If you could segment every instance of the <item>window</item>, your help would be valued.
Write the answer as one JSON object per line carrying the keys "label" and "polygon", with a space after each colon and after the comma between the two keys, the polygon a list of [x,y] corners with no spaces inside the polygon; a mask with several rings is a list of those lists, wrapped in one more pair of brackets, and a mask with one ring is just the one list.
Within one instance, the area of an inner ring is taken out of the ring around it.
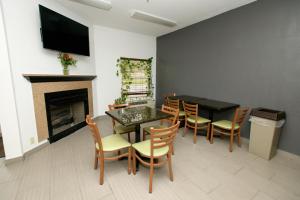
{"label": "window", "polygon": [[153,93],[152,76],[151,68],[152,58],[148,59],[143,59],[123,58],[123,57],[118,60],[118,65],[120,71],[122,80],[121,93],[121,99],[124,101],[119,103],[129,102],[128,103],[143,101],[153,97]]}

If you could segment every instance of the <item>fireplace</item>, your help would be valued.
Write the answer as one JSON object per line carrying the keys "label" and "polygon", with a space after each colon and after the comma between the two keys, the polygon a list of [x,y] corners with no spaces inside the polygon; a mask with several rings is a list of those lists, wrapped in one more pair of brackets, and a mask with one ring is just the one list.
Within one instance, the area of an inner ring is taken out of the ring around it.
{"label": "fireplace", "polygon": [[45,93],[45,100],[47,120],[49,137],[49,142],[51,143],[56,141],[72,133],[86,125],[85,121],[85,117],[89,112],[88,93],[88,89],[87,88],[83,89],[79,89],[63,91],[47,93]]}

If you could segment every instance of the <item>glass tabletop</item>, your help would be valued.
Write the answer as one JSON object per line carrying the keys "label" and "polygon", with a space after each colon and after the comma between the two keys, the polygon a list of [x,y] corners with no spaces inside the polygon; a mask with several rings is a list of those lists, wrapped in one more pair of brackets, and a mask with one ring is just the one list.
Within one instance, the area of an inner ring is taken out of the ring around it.
{"label": "glass tabletop", "polygon": [[137,125],[144,123],[158,120],[166,118],[172,117],[172,115],[163,112],[155,108],[153,108],[146,106],[137,106],[139,107],[135,107],[118,109],[110,111],[106,111],[105,113],[113,118],[124,126]]}

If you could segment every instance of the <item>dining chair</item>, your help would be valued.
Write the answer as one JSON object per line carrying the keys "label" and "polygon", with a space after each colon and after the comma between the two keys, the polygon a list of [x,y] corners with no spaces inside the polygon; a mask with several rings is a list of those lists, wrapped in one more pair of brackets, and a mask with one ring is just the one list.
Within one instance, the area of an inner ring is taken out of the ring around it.
{"label": "dining chair", "polygon": [[229,151],[232,152],[233,148],[234,137],[237,136],[238,140],[238,146],[241,146],[240,133],[242,125],[250,109],[248,108],[237,108],[235,111],[235,113],[232,121],[224,120],[217,121],[212,123],[212,126],[211,135],[210,141],[211,145],[213,143],[214,135],[215,132],[220,134],[223,135],[230,136],[230,140]]}
{"label": "dining chair", "polygon": [[[94,169],[97,169],[98,165],[98,160],[100,163],[100,185],[103,185],[104,181],[104,161],[108,160],[110,161],[115,160],[119,160],[119,159],[124,157],[128,157],[128,174],[132,173],[131,172],[131,144],[127,141],[119,134],[112,134],[108,136],[102,137],[101,138],[100,132],[96,124],[92,118],[88,115],[86,117],[86,122],[93,136],[95,145]],[[127,152],[113,157],[107,157],[106,158],[105,153],[109,153],[116,152],[118,153],[122,151],[120,150],[127,150]]]}
{"label": "dining chair", "polygon": [[[150,139],[132,145],[133,169],[133,174],[136,175],[136,159],[145,166],[150,167],[149,184],[149,193],[152,193],[152,186],[154,171],[154,167],[159,167],[167,163],[168,163],[169,176],[171,181],[173,181],[173,177],[171,157],[171,152],[173,141],[178,130],[180,122],[175,123],[177,124],[171,126],[171,127],[159,129],[150,128]],[[144,160],[139,156],[139,154],[144,157],[150,158],[150,163]],[[154,159],[157,159],[158,161],[154,163]]]}
{"label": "dining chair", "polygon": [[168,105],[168,98],[172,96],[176,96],[176,93],[173,92],[173,93],[164,94],[163,96],[164,100],[164,105]]}
{"label": "dining chair", "polygon": [[208,139],[210,131],[210,126],[211,120],[198,116],[198,112],[199,112],[198,108],[198,104],[191,104],[185,103],[183,100],[183,105],[185,113],[185,130],[183,135],[184,137],[186,133],[188,128],[190,128],[194,130],[194,134],[193,139],[194,144],[196,144],[197,140],[197,131],[199,130],[206,129],[207,133],[207,139]]}
{"label": "dining chair", "polygon": [[[112,117],[112,121],[114,133],[121,134],[125,134],[127,133],[129,143],[131,141],[130,134],[131,132],[135,132],[135,127],[133,126],[124,126],[115,121]],[[129,106],[129,104],[111,104],[113,105],[108,105],[109,111],[111,111],[117,109],[128,108]]]}
{"label": "dining chair", "polygon": [[167,100],[167,105],[170,107],[174,108],[179,109],[179,121],[185,121],[185,112],[182,110],[180,110],[180,100],[178,99],[173,99],[168,97]]}
{"label": "dining chair", "polygon": [[152,128],[157,129],[169,127],[170,125],[174,125],[176,124],[178,120],[179,110],[171,107],[165,106],[167,105],[162,105],[161,111],[169,114],[173,116],[169,118],[163,119],[160,120],[160,124],[158,125],[157,125],[146,127],[143,130],[143,140],[146,140],[146,135],[149,135],[151,131],[149,130]]}
{"label": "dining chair", "polygon": [[[146,127],[143,130],[143,141],[146,140],[146,135],[149,135],[151,132],[151,128],[158,129],[166,128],[170,126],[175,125],[177,123],[179,114],[179,110],[174,108],[163,105],[162,106],[161,111],[167,113],[171,115],[173,115],[174,116],[170,118],[162,119],[160,121],[160,125],[158,125]],[[172,153],[174,156],[174,146],[172,143]]]}

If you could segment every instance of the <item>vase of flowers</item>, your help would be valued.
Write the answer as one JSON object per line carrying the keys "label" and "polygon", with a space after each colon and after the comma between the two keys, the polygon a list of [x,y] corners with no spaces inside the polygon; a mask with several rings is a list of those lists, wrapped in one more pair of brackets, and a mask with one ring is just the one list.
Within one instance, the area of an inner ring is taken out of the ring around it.
{"label": "vase of flowers", "polygon": [[58,56],[58,59],[60,59],[60,61],[63,67],[63,74],[65,75],[69,75],[69,66],[76,66],[77,60],[69,54],[68,53],[64,53],[60,52]]}

